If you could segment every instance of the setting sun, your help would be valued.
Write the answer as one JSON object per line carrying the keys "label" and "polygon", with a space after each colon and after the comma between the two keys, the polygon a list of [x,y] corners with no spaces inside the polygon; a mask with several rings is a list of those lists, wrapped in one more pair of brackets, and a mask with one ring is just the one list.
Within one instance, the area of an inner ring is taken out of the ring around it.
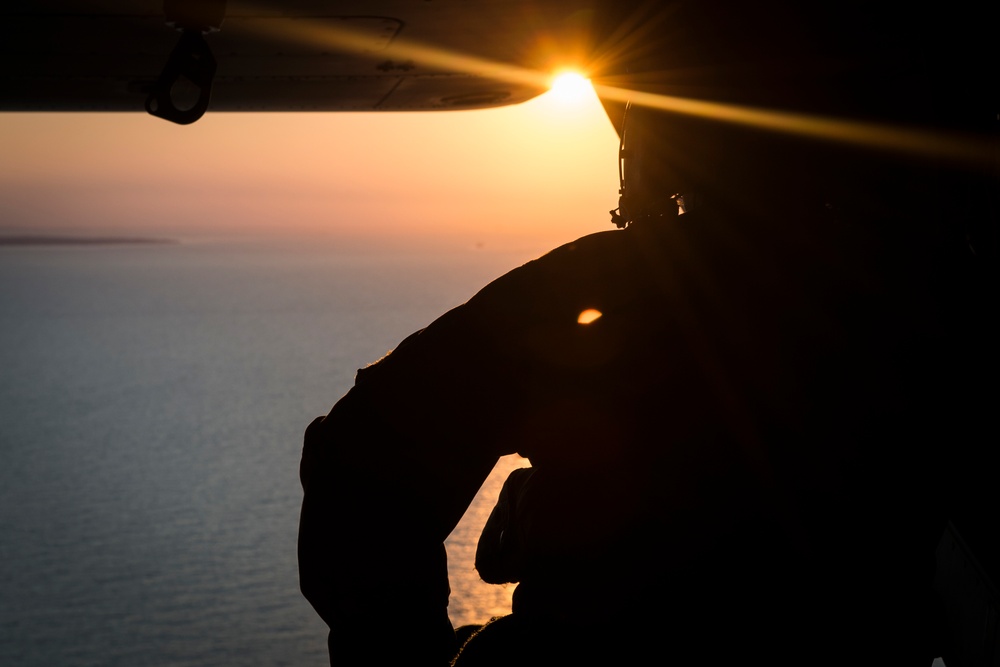
{"label": "setting sun", "polygon": [[565,104],[576,104],[588,98],[593,92],[590,81],[579,72],[571,71],[563,71],[553,78],[550,89],[550,94],[559,101]]}

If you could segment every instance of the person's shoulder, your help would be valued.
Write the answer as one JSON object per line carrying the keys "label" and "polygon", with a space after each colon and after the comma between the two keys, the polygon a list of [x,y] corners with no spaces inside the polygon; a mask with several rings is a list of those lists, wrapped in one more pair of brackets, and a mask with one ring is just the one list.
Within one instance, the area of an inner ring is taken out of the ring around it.
{"label": "person's shoulder", "polygon": [[604,267],[627,261],[631,251],[641,239],[630,229],[595,232],[578,238],[555,248],[509,271],[485,286],[476,296],[487,296],[494,292],[520,289],[532,285],[536,288],[543,283],[558,282],[584,274],[600,273]]}
{"label": "person's shoulder", "polygon": [[[645,242],[643,230],[631,228],[610,230],[591,233],[564,244],[546,253],[529,264],[534,263],[542,264],[578,261],[590,259],[596,254],[604,256],[619,252],[636,244]],[[661,227],[666,228],[666,224]]]}

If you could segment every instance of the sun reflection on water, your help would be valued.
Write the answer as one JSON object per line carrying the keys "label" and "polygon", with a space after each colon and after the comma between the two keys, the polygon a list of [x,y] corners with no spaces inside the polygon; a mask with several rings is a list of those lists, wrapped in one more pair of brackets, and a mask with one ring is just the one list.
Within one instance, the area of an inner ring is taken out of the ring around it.
{"label": "sun reflection on water", "polygon": [[488,584],[481,580],[474,567],[476,549],[480,534],[498,497],[504,481],[512,470],[530,465],[528,460],[515,454],[501,458],[483,485],[467,511],[446,542],[451,593],[449,612],[454,627],[469,624],[481,624],[493,617],[510,613],[512,597],[516,584],[498,585]]}

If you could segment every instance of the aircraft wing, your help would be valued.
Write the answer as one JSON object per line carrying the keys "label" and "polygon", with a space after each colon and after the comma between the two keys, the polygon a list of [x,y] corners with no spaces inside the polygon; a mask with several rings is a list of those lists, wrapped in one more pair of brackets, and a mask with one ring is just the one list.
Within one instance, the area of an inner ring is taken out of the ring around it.
{"label": "aircraft wing", "polygon": [[204,101],[203,111],[394,111],[486,108],[523,102],[544,91],[547,77],[558,65],[567,66],[584,46],[593,0],[256,0],[14,0],[0,7],[6,37],[0,43],[0,111],[141,111],[165,103],[184,113]]}

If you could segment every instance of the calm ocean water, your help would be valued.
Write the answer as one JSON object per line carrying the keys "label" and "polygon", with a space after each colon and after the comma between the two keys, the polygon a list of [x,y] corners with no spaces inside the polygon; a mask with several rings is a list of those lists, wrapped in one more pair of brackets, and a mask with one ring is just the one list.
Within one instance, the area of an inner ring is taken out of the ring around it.
{"label": "calm ocean water", "polygon": [[[474,251],[380,255],[347,254],[330,247],[278,247],[248,244],[199,244],[0,248],[0,664],[22,666],[324,666],[326,628],[298,592],[295,545],[301,491],[296,477],[302,430],[351,386],[355,369],[383,355],[404,337],[531,256]],[[472,562],[477,537],[508,469],[525,463],[511,458],[501,463],[448,543],[453,592],[450,611],[456,626],[509,611],[511,589],[480,582]]]}

